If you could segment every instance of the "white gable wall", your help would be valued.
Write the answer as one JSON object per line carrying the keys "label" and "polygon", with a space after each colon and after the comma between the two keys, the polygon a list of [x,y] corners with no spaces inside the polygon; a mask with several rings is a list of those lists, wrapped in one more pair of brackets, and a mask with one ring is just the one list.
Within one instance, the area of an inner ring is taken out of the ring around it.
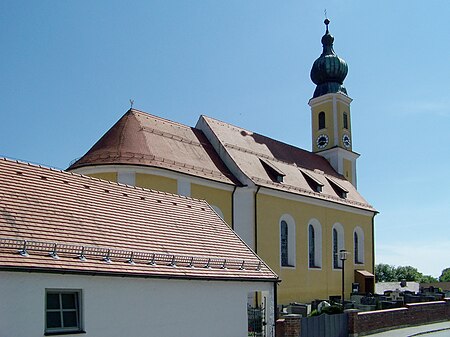
{"label": "white gable wall", "polygon": [[[0,335],[11,337],[42,337],[44,333],[45,317],[45,289],[70,289],[82,291],[82,319],[86,337],[161,336],[168,337],[191,336],[201,337],[218,336],[247,336],[247,293],[258,290],[272,293],[273,282],[247,282],[152,279],[121,277],[70,275],[12,272],[0,272]],[[66,336],[80,336],[71,334]]]}

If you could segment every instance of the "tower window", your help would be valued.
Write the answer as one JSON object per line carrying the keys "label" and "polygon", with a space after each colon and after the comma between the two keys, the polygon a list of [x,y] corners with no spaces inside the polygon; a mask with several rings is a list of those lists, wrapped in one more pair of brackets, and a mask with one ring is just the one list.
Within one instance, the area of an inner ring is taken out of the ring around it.
{"label": "tower window", "polygon": [[344,129],[348,129],[348,115],[345,111],[343,114],[343,125]]}
{"label": "tower window", "polygon": [[318,129],[320,130],[325,128],[326,127],[325,122],[325,111],[324,113],[323,111],[319,113],[318,118],[318,122],[319,126]]}

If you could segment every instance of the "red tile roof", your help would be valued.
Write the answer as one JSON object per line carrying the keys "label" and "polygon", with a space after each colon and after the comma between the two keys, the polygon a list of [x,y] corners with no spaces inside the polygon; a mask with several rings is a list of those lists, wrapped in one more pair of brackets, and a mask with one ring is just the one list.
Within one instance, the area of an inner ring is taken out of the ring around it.
{"label": "red tile roof", "polygon": [[264,262],[259,259],[210,207],[205,201],[104,181],[94,178],[0,158],[0,269],[87,273],[114,274],[129,276],[256,280],[274,281],[277,277]]}
{"label": "red tile roof", "polygon": [[87,153],[68,168],[70,170],[86,166],[117,164],[139,165],[163,168],[228,184],[239,185],[239,181],[233,176],[219,157],[201,130],[196,129],[133,109],[130,109]]}
{"label": "red tile roof", "polygon": [[[326,159],[319,155],[244,129],[206,116],[201,116],[225,150],[243,173],[256,185],[306,196],[330,201],[368,210],[376,211],[359,193],[353,185],[341,175],[337,173]],[[273,174],[262,163],[269,162],[275,171],[279,171],[283,178],[283,182],[277,182]],[[322,186],[322,191],[318,192],[307,180],[304,173],[315,180],[315,186],[319,181]],[[333,182],[348,193],[346,198],[342,198],[335,190]]]}

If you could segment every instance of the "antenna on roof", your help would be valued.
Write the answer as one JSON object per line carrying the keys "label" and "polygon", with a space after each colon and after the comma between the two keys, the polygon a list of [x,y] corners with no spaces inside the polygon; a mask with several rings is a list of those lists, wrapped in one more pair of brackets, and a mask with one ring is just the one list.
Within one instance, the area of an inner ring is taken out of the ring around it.
{"label": "antenna on roof", "polygon": [[130,109],[134,108],[133,107],[134,101],[133,99],[129,99],[130,103]]}

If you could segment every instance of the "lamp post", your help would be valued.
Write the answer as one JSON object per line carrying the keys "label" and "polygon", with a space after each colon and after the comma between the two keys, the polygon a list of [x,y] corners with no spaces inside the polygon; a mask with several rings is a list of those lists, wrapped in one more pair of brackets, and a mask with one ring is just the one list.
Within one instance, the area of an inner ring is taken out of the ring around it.
{"label": "lamp post", "polygon": [[342,263],[342,299],[341,297],[342,303],[342,307],[344,310],[344,303],[345,285],[344,271],[345,269],[345,260],[346,260],[349,253],[349,252],[343,249],[341,249],[338,254],[338,256]]}

